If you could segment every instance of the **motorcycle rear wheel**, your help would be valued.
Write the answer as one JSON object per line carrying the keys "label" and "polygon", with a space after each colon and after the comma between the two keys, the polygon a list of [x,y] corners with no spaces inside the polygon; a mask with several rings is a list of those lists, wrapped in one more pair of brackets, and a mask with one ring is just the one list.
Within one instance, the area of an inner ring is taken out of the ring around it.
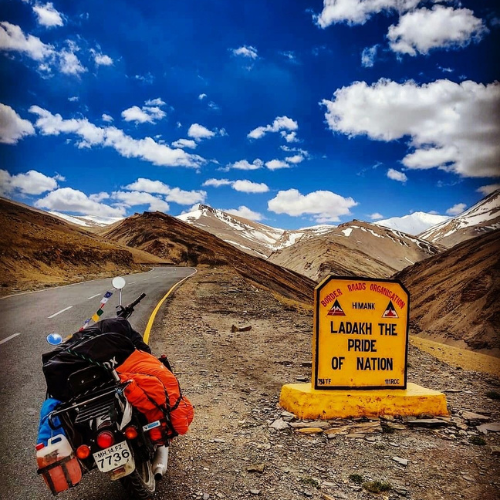
{"label": "motorcycle rear wheel", "polygon": [[156,485],[156,481],[153,473],[151,461],[142,461],[140,462],[136,462],[136,468],[134,472],[120,479],[121,484],[129,493],[132,498],[138,500],[150,500],[155,492]]}

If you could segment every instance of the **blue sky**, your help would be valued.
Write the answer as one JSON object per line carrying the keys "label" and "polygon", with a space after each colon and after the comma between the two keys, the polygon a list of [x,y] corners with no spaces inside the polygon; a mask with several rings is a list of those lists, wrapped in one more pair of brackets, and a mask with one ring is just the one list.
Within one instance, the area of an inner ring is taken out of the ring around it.
{"label": "blue sky", "polygon": [[0,1],[0,156],[0,194],[40,208],[73,214],[123,216],[146,210],[160,210],[175,216],[201,202],[277,227],[293,229],[322,223],[337,224],[355,218],[368,221],[409,214],[414,211],[456,215],[499,186],[500,85],[496,49],[500,44],[500,13],[492,1],[348,0],[256,0],[241,2],[226,0],[145,2],[137,1]]}

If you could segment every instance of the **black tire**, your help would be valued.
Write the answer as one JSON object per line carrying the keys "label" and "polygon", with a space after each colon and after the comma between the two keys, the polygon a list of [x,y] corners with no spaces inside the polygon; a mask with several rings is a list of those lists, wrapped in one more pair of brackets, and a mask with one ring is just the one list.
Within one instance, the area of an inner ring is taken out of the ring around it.
{"label": "black tire", "polygon": [[136,461],[136,468],[134,472],[120,479],[121,484],[129,493],[130,497],[136,500],[150,500],[153,496],[156,486],[156,481],[153,473],[151,461]]}

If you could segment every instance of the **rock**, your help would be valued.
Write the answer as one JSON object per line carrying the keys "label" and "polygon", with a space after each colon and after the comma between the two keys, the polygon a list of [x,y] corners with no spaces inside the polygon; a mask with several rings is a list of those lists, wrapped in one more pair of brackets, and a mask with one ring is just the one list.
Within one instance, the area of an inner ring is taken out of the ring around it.
{"label": "rock", "polygon": [[313,496],[313,494],[309,491],[303,491],[304,496],[309,497],[309,498]]}
{"label": "rock", "polygon": [[272,428],[276,430],[284,430],[289,428],[290,427],[289,424],[282,419],[281,418],[276,420],[269,426]]}
{"label": "rock", "polygon": [[492,455],[499,456],[500,454],[500,446],[492,446],[490,447],[491,453]]}
{"label": "rock", "polygon": [[225,440],[220,438],[216,438],[212,440],[214,441],[212,442],[217,443],[225,443]]}
{"label": "rock", "polygon": [[202,498],[204,499],[202,500],[209,500],[210,496],[209,494],[205,493],[204,493]]}
{"label": "rock", "polygon": [[446,389],[442,392],[449,393],[460,393],[463,391],[459,389]]}
{"label": "rock", "polygon": [[306,428],[301,428],[297,429],[297,432],[304,434],[319,434],[323,432],[323,429],[318,427],[308,427]]}
{"label": "rock", "polygon": [[480,421],[485,422],[489,420],[490,420],[490,418],[484,415],[468,411],[463,411],[462,414],[462,418],[470,422],[476,422]]}
{"label": "rock", "polygon": [[342,426],[344,427],[333,428],[325,430],[325,434],[329,437],[327,438],[332,438],[336,435],[343,434],[347,434],[349,429],[349,426]]}
{"label": "rock", "polygon": [[254,472],[263,473],[265,468],[265,464],[264,463],[260,463],[258,464],[252,465],[247,468],[247,471],[250,472]]}
{"label": "rock", "polygon": [[390,422],[386,422],[384,425],[388,428],[396,430],[405,430],[406,428],[406,426],[402,424]]}
{"label": "rock", "polygon": [[239,332],[243,332],[250,331],[252,327],[251,326],[239,327],[233,324],[231,327],[231,331],[232,333]]}
{"label": "rock", "polygon": [[302,376],[298,376],[297,378],[296,376],[296,381],[302,382],[306,382],[308,381],[308,377]]}
{"label": "rock", "polygon": [[400,496],[407,497],[409,492],[409,491],[403,488],[399,487],[395,487],[393,490],[394,492]]}
{"label": "rock", "polygon": [[297,418],[296,417],[293,413],[287,411],[283,411],[281,414],[281,418],[285,421],[288,422],[293,420]]}
{"label": "rock", "polygon": [[392,457],[392,460],[406,467],[408,465],[409,461],[409,460],[395,456],[396,457]]}
{"label": "rock", "polygon": [[477,426],[477,430],[484,434],[486,434],[489,432],[500,432],[500,422],[493,422],[491,423],[487,423]]}
{"label": "rock", "polygon": [[433,418],[435,419],[421,419],[411,420],[407,421],[407,424],[411,426],[434,427],[446,426],[450,424],[446,421],[439,419]]}
{"label": "rock", "polygon": [[312,422],[301,422],[289,423],[290,427],[297,429],[304,428],[315,427],[323,429],[327,429],[331,426],[328,422],[324,421],[316,421]]}
{"label": "rock", "polygon": [[261,491],[256,489],[250,489],[249,492],[253,495],[260,495]]}

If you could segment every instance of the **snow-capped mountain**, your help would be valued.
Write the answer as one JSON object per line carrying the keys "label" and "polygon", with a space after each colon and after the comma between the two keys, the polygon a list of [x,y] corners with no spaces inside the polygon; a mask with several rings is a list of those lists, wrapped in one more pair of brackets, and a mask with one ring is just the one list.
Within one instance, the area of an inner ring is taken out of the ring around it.
{"label": "snow-capped mountain", "polygon": [[330,273],[347,276],[352,275],[379,277],[389,277],[397,271],[438,253],[441,249],[426,241],[397,230],[360,221],[354,220],[316,235],[312,234],[304,235],[299,241],[292,245],[277,251],[269,257],[270,261],[288,268],[315,280],[320,280]]}
{"label": "snow-capped mountain", "polygon": [[121,217],[109,217],[88,215],[82,216],[72,216],[54,211],[49,211],[50,214],[53,215],[73,224],[89,228],[98,227],[104,227],[124,219]]}
{"label": "snow-capped mountain", "polygon": [[197,209],[177,217],[181,220],[213,234],[225,241],[250,254],[266,258],[274,251],[294,244],[302,238],[312,235],[325,233],[335,227],[325,225],[309,227],[294,231],[290,231],[272,227],[215,209],[209,206],[200,204]]}
{"label": "snow-capped mountain", "polygon": [[250,254],[265,258],[271,253],[276,243],[282,236],[285,231],[282,229],[272,227],[218,210],[206,205],[200,204],[197,209],[188,213],[176,217],[183,221],[208,232]]}
{"label": "snow-capped mountain", "polygon": [[437,243],[449,248],[461,242],[493,230],[500,228],[500,188],[484,198],[475,205],[460,215],[432,227],[419,235],[420,238],[433,243]]}
{"label": "snow-capped mountain", "polygon": [[416,236],[434,226],[450,219],[448,216],[436,215],[423,212],[414,212],[412,214],[400,217],[394,217],[374,222],[374,224],[404,232],[408,234]]}

